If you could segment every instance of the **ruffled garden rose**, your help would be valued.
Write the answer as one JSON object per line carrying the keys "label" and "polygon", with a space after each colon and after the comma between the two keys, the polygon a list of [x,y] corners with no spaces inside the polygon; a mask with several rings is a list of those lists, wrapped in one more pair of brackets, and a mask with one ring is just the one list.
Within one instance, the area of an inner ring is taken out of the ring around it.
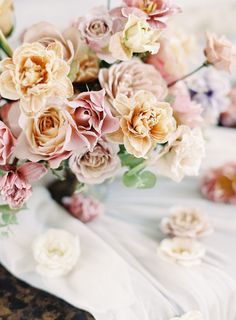
{"label": "ruffled garden rose", "polygon": [[167,144],[160,153],[157,160],[155,164],[159,173],[160,174],[168,177],[177,182],[179,182],[186,176],[198,176],[202,160],[205,155],[205,144],[202,133],[201,129],[197,128],[192,129],[187,126],[181,125],[177,129],[169,139]]}
{"label": "ruffled garden rose", "polygon": [[205,249],[203,245],[195,240],[192,240],[188,238],[179,238],[175,238],[165,239],[160,242],[158,249],[158,253],[160,257],[167,261],[172,262],[178,264],[182,266],[189,267],[198,265],[201,263],[202,259],[205,255]]}
{"label": "ruffled garden rose", "polygon": [[[69,157],[71,153],[68,145],[70,141],[72,133],[72,119],[69,112],[66,108],[67,106],[65,101],[57,98],[52,98],[47,100],[46,104],[44,106],[43,110],[32,118],[22,115],[20,119],[20,124],[22,128],[22,132],[19,136],[15,150],[15,156],[21,159],[28,159],[34,162],[42,160],[49,161],[51,167],[54,168],[58,167],[61,161]],[[78,145],[78,149],[80,146],[83,152],[84,149],[84,143],[83,146]]]}
{"label": "ruffled garden rose", "polygon": [[94,91],[84,92],[78,95],[69,103],[71,117],[73,118],[74,123],[72,127],[72,134],[69,145],[72,150],[77,150],[79,145],[86,145],[87,149],[88,150],[92,151],[98,140],[102,136],[111,133],[117,130],[119,126],[118,121],[115,117],[113,117],[109,108],[105,100],[105,93],[104,89],[99,91]]}
{"label": "ruffled garden rose", "polygon": [[192,128],[202,125],[204,121],[202,115],[203,109],[200,103],[198,103],[195,101],[191,100],[191,97],[188,89],[185,83],[183,82],[178,82],[176,85],[171,87],[169,91],[169,95],[173,96],[174,103],[172,105],[172,107],[174,111],[174,116],[176,120],[178,125],[186,125]]}
{"label": "ruffled garden rose", "polygon": [[170,319],[171,320],[204,320],[204,318],[201,312],[197,311],[193,311],[189,312],[179,317],[175,317]]}
{"label": "ruffled garden rose", "polygon": [[133,97],[129,98],[126,96],[121,94],[114,100],[113,105],[117,113],[117,116],[120,120],[120,129],[109,137],[119,143],[123,144],[128,152],[138,158],[147,156],[147,155],[157,143],[163,143],[167,142],[170,136],[176,128],[176,123],[173,115],[173,111],[169,104],[165,102],[159,102],[151,92],[147,91],[138,91]]}
{"label": "ruffled garden rose", "polygon": [[182,207],[173,207],[170,212],[170,217],[164,217],[161,222],[161,228],[162,232],[168,235],[174,236],[178,237],[193,238],[201,237],[207,235],[213,231],[212,227],[206,215],[200,210],[196,208]]}
{"label": "ruffled garden rose", "polygon": [[230,103],[228,108],[222,113],[220,117],[220,121],[223,126],[235,128],[236,126],[236,87],[234,87],[231,91],[229,96],[230,100]]}
{"label": "ruffled garden rose", "polygon": [[11,32],[13,28],[14,24],[14,11],[13,0],[1,0],[0,3],[0,28],[5,36],[8,36]]}
{"label": "ruffled garden rose", "polygon": [[44,277],[53,278],[67,275],[76,265],[78,261],[81,251],[80,250],[80,242],[78,237],[70,233],[65,230],[59,229],[50,229],[43,234],[38,236],[34,241],[32,247],[33,254],[36,264],[36,270],[40,275]]}
{"label": "ruffled garden rose", "polygon": [[220,70],[224,70],[230,72],[234,60],[235,60],[236,55],[235,49],[232,44],[225,36],[219,37],[215,34],[210,32],[207,32],[206,37],[207,41],[205,50],[204,51],[206,58],[208,63],[214,65],[214,67]]}
{"label": "ruffled garden rose", "polygon": [[161,32],[159,29],[152,29],[146,20],[146,16],[138,16],[134,14],[129,14],[128,19],[123,31],[115,33],[111,38],[109,45],[109,49],[113,57],[118,60],[126,61],[131,59],[134,53],[140,53],[149,52],[153,54],[157,53],[160,47],[159,39]]}
{"label": "ruffled garden rose", "polygon": [[27,162],[19,167],[11,170],[1,177],[0,178],[0,191],[4,201],[6,201],[12,209],[16,209],[21,207],[28,199],[31,196],[32,192],[31,182],[37,181],[44,175],[47,173],[47,169],[41,164],[37,163],[33,163]]}
{"label": "ruffled garden rose", "polygon": [[101,85],[106,91],[106,96],[112,107],[113,101],[119,94],[123,94],[130,98],[136,93],[141,90],[145,90],[149,91],[154,94],[159,101],[163,101],[167,94],[167,87],[166,83],[163,79],[160,74],[153,66],[145,64],[140,59],[134,58],[129,61],[119,63],[113,65],[107,69],[101,69],[99,73],[99,81]]}
{"label": "ruffled garden rose", "polygon": [[76,55],[78,49],[80,44],[81,44],[80,35],[77,29],[73,28],[69,28],[62,33],[53,25],[47,22],[40,22],[33,25],[26,30],[23,35],[22,39],[24,43],[31,43],[38,42],[46,48],[51,44],[54,44],[58,42],[61,43],[63,50],[63,59],[70,64],[73,60]]}
{"label": "ruffled garden rose", "polygon": [[117,144],[114,144],[103,139],[100,139],[97,144],[92,151],[89,151],[81,155],[72,155],[69,161],[70,168],[80,182],[83,182],[87,184],[98,184],[103,182],[107,179],[112,178],[121,167],[120,160],[118,156],[119,148]]}
{"label": "ruffled garden rose", "polygon": [[215,169],[211,169],[206,172],[203,178],[201,186],[201,191],[204,196],[208,199],[215,202],[222,202],[227,203],[236,204],[236,163],[229,163]]}
{"label": "ruffled garden rose", "polygon": [[0,66],[2,70],[2,74],[0,76],[0,94],[5,98],[12,100],[16,100],[21,99],[20,103],[20,107],[23,113],[29,116],[34,115],[42,109],[46,97],[55,95],[58,96],[68,97],[72,96],[73,92],[72,84],[67,75],[70,69],[68,64],[63,59],[63,48],[59,41],[48,45],[46,48],[39,43],[24,44],[16,49],[13,55],[13,58],[7,58],[0,62]]}
{"label": "ruffled garden rose", "polygon": [[0,165],[4,165],[7,163],[7,159],[9,158],[13,151],[15,146],[16,141],[11,132],[9,128],[1,121],[0,122]]}
{"label": "ruffled garden rose", "polygon": [[76,193],[69,197],[64,197],[62,200],[64,207],[75,217],[84,223],[87,223],[91,221],[102,214],[103,214],[104,210],[104,207],[101,202],[90,196],[84,196],[84,195],[80,193]]}

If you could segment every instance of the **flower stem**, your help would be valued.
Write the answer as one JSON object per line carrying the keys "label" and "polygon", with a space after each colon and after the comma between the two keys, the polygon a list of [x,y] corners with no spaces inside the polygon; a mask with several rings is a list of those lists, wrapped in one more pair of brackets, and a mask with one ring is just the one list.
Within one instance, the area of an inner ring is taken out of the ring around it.
{"label": "flower stem", "polygon": [[199,71],[205,67],[209,66],[210,65],[206,60],[204,63],[197,68],[193,70],[193,71],[182,77],[181,78],[174,81],[168,84],[168,87],[172,87],[173,86],[180,81],[182,81],[186,79]]}
{"label": "flower stem", "polygon": [[0,29],[0,47],[8,57],[12,57],[13,53],[13,52],[6,39],[2,31]]}

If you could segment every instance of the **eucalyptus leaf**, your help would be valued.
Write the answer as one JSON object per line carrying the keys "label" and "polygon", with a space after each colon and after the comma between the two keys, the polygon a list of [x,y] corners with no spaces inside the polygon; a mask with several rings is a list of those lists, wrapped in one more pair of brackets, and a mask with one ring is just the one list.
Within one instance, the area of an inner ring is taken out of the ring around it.
{"label": "eucalyptus leaf", "polygon": [[156,175],[149,171],[140,171],[133,174],[130,173],[130,171],[127,171],[123,176],[123,182],[126,187],[133,188],[137,188],[141,189],[150,188],[154,187],[156,183]]}
{"label": "eucalyptus leaf", "polygon": [[157,178],[156,180],[156,178],[155,174],[151,173],[153,172],[148,171],[144,171],[140,173],[139,176],[142,182],[140,186],[138,187],[141,188],[153,188],[155,186]]}

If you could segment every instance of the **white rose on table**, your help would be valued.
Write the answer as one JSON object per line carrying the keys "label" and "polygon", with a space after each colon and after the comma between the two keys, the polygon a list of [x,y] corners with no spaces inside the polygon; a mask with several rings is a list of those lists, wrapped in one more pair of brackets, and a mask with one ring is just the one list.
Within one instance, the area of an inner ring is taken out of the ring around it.
{"label": "white rose on table", "polygon": [[180,317],[176,317],[169,319],[172,320],[204,320],[203,316],[200,312],[196,311],[193,311],[189,312]]}
{"label": "white rose on table", "polygon": [[36,270],[40,275],[51,278],[67,275],[75,266],[77,262],[80,255],[80,245],[79,238],[68,232],[64,230],[58,229],[49,229],[47,232],[39,236],[34,242],[32,247],[33,251],[33,255],[36,262],[37,263]]}
{"label": "white rose on table", "polygon": [[162,240],[158,248],[158,253],[160,257],[164,260],[178,264],[187,267],[198,265],[201,263],[202,259],[205,255],[205,247],[200,243],[194,240],[187,238],[180,238],[176,237],[176,238]]}

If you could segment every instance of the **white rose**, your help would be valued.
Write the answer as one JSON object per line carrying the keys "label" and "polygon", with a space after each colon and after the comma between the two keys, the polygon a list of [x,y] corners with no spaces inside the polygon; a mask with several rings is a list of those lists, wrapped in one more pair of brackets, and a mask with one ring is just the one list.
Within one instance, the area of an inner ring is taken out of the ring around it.
{"label": "white rose", "polygon": [[205,250],[204,246],[200,243],[194,240],[187,238],[177,238],[172,238],[162,240],[158,248],[158,253],[160,257],[167,261],[171,262],[187,267],[198,265],[201,263],[201,259],[205,256]]}
{"label": "white rose", "polygon": [[34,242],[32,247],[33,253],[34,258],[37,263],[36,270],[40,275],[52,278],[66,275],[74,268],[77,262],[80,255],[80,245],[79,238],[68,232],[64,230],[58,229],[50,229],[44,234],[39,236]]}
{"label": "white rose", "polygon": [[205,144],[201,129],[197,128],[192,129],[187,126],[181,125],[183,126],[179,126],[175,133],[171,136],[167,144],[158,156],[158,158],[155,164],[159,173],[160,174],[168,177],[177,182],[179,182],[186,176],[198,176],[202,160],[205,155]]}
{"label": "white rose", "polygon": [[184,315],[180,317],[176,317],[169,319],[172,320],[204,320],[203,316],[200,312],[196,311],[191,311],[193,312],[189,312]]}

